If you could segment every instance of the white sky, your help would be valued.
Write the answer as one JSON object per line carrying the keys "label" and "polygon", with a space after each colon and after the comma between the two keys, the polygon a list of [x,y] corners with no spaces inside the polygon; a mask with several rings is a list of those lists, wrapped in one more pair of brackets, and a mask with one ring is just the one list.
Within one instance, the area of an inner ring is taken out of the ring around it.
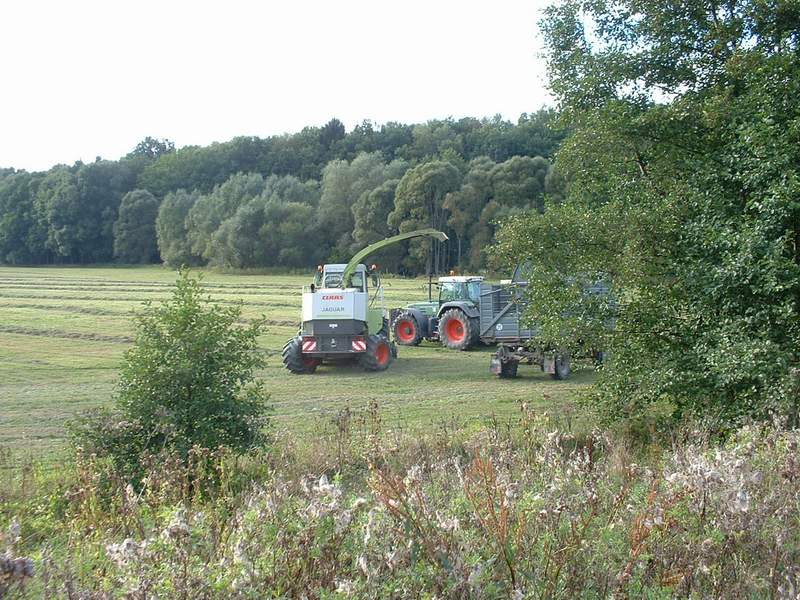
{"label": "white sky", "polygon": [[171,139],[178,146],[226,141],[237,135],[270,136],[324,123],[337,116],[349,130],[364,119],[413,123],[434,118],[501,115],[514,121],[523,112],[533,112],[548,102],[536,23],[546,0],[438,1],[303,1],[229,0],[216,2],[172,0],[1,0],[0,13],[0,165],[39,171],[58,163],[120,158],[146,136]]}

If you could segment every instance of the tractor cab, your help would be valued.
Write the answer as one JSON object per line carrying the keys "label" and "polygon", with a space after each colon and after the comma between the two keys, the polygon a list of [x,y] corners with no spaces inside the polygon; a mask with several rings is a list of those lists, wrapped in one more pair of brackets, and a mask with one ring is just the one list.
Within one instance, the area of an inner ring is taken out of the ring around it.
{"label": "tractor cab", "polygon": [[480,288],[483,277],[471,276],[451,276],[439,278],[439,306],[452,302],[463,301],[470,302],[476,305],[480,302]]}

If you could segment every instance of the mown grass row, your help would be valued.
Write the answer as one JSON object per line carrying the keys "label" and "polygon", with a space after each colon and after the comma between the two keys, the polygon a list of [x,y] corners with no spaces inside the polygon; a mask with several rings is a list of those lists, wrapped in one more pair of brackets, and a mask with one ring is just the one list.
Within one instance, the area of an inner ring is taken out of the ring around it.
{"label": "mown grass row", "polygon": [[[118,364],[133,335],[131,315],[146,301],[156,302],[167,298],[176,273],[156,268],[0,268],[0,394],[4,411],[0,412],[0,445],[25,453],[54,452],[63,446],[63,424],[78,412],[108,403],[113,396]],[[308,276],[286,275],[238,275],[204,272],[204,285],[214,301],[227,305],[242,303],[244,320],[266,317],[268,327],[258,342],[269,356],[266,367],[260,374],[269,388],[277,425],[299,433],[312,433],[312,421],[379,399],[387,418],[395,427],[428,430],[443,419],[454,418],[465,423],[479,423],[511,414],[518,400],[546,405],[567,402],[593,378],[590,368],[580,372],[570,382],[556,382],[535,370],[521,371],[519,381],[498,381],[488,374],[488,349],[454,354],[428,342],[417,348],[401,348],[398,361],[384,374],[366,374],[356,366],[323,366],[313,377],[296,377],[284,370],[278,353],[287,339],[296,333],[303,285],[308,283]],[[385,296],[386,306],[399,306],[428,297],[424,281],[387,278]],[[122,291],[141,288],[155,290],[147,293]],[[37,286],[22,290],[21,279]]]}

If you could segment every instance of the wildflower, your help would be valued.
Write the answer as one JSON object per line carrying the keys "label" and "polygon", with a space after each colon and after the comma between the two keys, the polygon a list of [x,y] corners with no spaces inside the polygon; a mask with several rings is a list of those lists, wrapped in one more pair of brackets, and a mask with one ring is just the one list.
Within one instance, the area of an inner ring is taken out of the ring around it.
{"label": "wildflower", "polygon": [[357,564],[359,569],[365,576],[369,576],[369,572],[367,560],[364,554],[360,554],[357,560]]}
{"label": "wildflower", "polygon": [[518,494],[519,486],[519,482],[513,482],[508,484],[505,490],[505,498],[506,502],[510,504],[512,502],[517,498]]}
{"label": "wildflower", "polygon": [[440,528],[445,531],[452,532],[456,532],[459,528],[459,521],[457,517],[445,518],[442,514],[437,511],[436,514],[437,523]]}
{"label": "wildflower", "polygon": [[363,540],[363,544],[366,546],[369,542],[371,538],[372,530],[374,526],[375,522],[375,516],[378,511],[374,508],[369,511],[367,523],[365,527],[365,531]]}
{"label": "wildflower", "polygon": [[317,484],[313,489],[314,493],[320,496],[332,496],[337,495],[338,489],[336,485],[329,482],[327,476],[323,474],[320,478]]}
{"label": "wildflower", "polygon": [[357,510],[368,503],[368,502],[365,498],[359,497],[353,503],[351,507],[351,510],[355,511]]}
{"label": "wildflower", "polygon": [[345,530],[349,525],[352,520],[352,512],[348,510],[339,513],[334,517],[335,527],[335,532],[338,534]]}
{"label": "wildflower", "polygon": [[174,541],[189,536],[190,532],[189,526],[186,520],[186,510],[182,508],[175,512],[170,522],[161,534],[162,539],[169,541]]}
{"label": "wildflower", "polygon": [[18,521],[14,519],[9,526],[8,531],[8,535],[9,543],[13,545],[19,541],[20,537],[20,525]]}
{"label": "wildflower", "polygon": [[125,503],[128,507],[133,508],[137,506],[139,498],[132,485],[128,483],[125,488],[124,493]]}
{"label": "wildflower", "polygon": [[336,586],[337,584],[336,591],[338,593],[342,593],[348,596],[353,595],[355,591],[355,585],[352,581],[348,580],[336,580]]}
{"label": "wildflower", "polygon": [[120,543],[116,544],[107,544],[106,551],[109,557],[119,568],[123,568],[129,563],[136,561],[143,555],[146,545],[144,540],[140,545],[131,538],[127,538]]}
{"label": "wildflower", "polygon": [[388,568],[393,572],[398,565],[399,561],[400,550],[396,548],[390,552],[386,553],[386,564]]}
{"label": "wildflower", "polygon": [[404,479],[404,483],[407,487],[411,487],[416,485],[420,483],[422,478],[422,468],[418,465],[412,465],[407,472],[406,476]]}
{"label": "wildflower", "polygon": [[749,508],[749,497],[748,492],[743,488],[739,488],[736,493],[733,502],[733,506],[736,511],[741,512],[748,512]]}

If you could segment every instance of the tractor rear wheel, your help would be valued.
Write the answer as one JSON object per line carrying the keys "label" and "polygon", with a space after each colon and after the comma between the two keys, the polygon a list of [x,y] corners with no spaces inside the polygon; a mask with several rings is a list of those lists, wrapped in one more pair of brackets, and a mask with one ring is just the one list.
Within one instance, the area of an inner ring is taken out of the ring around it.
{"label": "tractor rear wheel", "polygon": [[291,339],[286,343],[282,351],[283,362],[286,368],[291,372],[295,374],[310,374],[314,372],[321,361],[319,358],[303,355],[302,350],[302,340],[299,336]]}
{"label": "tractor rear wheel", "polygon": [[466,350],[472,345],[475,338],[473,323],[460,309],[453,308],[444,312],[439,322],[439,336],[443,345],[450,349],[459,350]]}
{"label": "tractor rear wheel", "polygon": [[394,336],[397,343],[401,345],[411,346],[415,346],[419,344],[422,338],[417,320],[411,312],[407,311],[402,311],[397,316],[394,323]]}
{"label": "tractor rear wheel", "polygon": [[393,348],[394,344],[391,343],[388,338],[382,335],[371,335],[367,337],[367,346],[366,350],[361,356],[360,363],[363,368],[368,371],[382,371],[387,369],[396,355],[396,349]]}

